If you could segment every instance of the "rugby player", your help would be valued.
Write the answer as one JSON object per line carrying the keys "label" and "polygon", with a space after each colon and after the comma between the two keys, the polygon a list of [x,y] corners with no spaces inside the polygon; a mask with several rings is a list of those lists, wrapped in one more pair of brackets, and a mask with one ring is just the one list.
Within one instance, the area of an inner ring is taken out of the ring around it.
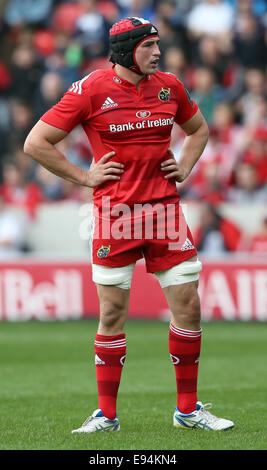
{"label": "rugby player", "polygon": [[[110,31],[111,57],[112,67],[107,70],[97,70],[72,84],[59,103],[44,114],[30,132],[25,142],[24,151],[53,173],[77,184],[94,188],[94,200],[95,212],[91,243],[92,251],[92,276],[97,288],[100,307],[100,320],[94,343],[96,371],[98,390],[98,407],[80,427],[71,432],[88,433],[99,431],[116,431],[120,429],[116,408],[121,375],[126,356],[126,341],[124,326],[127,317],[132,275],[136,261],[144,257],[147,271],[155,274],[164,292],[171,311],[171,318],[169,330],[169,353],[175,369],[177,392],[177,404],[173,416],[173,425],[178,428],[198,428],[208,430],[224,430],[233,428],[233,421],[213,416],[197,398],[197,383],[201,341],[200,304],[197,288],[201,263],[198,259],[192,236],[182,214],[176,184],[185,180],[200,157],[208,141],[208,126],[196,104],[191,98],[183,83],[174,75],[157,70],[160,54],[158,29],[148,21],[137,17],[124,19],[113,25]],[[68,161],[55,145],[80,123],[83,127],[93,149],[94,161],[87,172]],[[178,163],[169,147],[173,123],[179,124],[185,134]],[[146,203],[150,204],[153,226],[148,235],[144,234],[144,216],[142,209]],[[114,228],[122,211],[125,215],[123,222],[128,223],[122,238]],[[169,208],[173,220],[162,226]],[[163,209],[163,215],[157,220],[156,206]],[[176,228],[175,236],[169,234],[169,228]],[[132,211],[137,207],[142,210],[136,213]]]}

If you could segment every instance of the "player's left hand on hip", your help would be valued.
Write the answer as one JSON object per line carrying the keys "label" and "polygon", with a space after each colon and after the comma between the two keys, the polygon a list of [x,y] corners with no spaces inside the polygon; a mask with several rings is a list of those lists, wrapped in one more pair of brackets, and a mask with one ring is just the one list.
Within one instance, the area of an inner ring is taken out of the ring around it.
{"label": "player's left hand on hip", "polygon": [[169,173],[164,176],[165,179],[175,178],[176,182],[182,182],[188,175],[188,174],[187,170],[180,165],[175,159],[173,152],[169,149],[168,148],[168,153],[171,157],[169,159],[162,162],[161,165],[161,170],[164,172]]}

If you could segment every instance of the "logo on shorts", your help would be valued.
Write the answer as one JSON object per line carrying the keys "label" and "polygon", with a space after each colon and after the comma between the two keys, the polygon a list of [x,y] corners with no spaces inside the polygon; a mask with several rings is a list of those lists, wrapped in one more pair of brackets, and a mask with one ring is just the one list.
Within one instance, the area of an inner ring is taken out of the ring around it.
{"label": "logo on shorts", "polygon": [[188,237],[181,248],[181,251],[185,251],[194,249],[195,248],[194,246],[189,239]]}
{"label": "logo on shorts", "polygon": [[98,249],[97,253],[97,257],[100,258],[104,258],[108,256],[110,252],[111,245],[107,246],[103,246],[103,245]]}
{"label": "logo on shorts", "polygon": [[162,86],[162,89],[159,91],[158,96],[159,100],[165,102],[170,100],[170,88],[166,89],[165,90]]}

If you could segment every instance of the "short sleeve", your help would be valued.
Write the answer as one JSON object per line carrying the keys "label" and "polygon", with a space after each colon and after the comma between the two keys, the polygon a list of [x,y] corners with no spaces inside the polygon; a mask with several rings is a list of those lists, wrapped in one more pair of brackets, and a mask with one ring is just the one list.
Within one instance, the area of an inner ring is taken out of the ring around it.
{"label": "short sleeve", "polygon": [[43,115],[40,119],[48,124],[63,130],[69,133],[72,129],[85,120],[90,118],[90,98],[89,94],[86,89],[84,90],[82,86],[79,86],[79,82],[75,82],[63,96],[61,100]]}
{"label": "short sleeve", "polygon": [[188,91],[185,87],[183,83],[178,80],[178,107],[177,112],[175,117],[175,121],[178,125],[182,125],[183,124],[192,118],[196,113],[198,109],[197,105],[191,97]]}

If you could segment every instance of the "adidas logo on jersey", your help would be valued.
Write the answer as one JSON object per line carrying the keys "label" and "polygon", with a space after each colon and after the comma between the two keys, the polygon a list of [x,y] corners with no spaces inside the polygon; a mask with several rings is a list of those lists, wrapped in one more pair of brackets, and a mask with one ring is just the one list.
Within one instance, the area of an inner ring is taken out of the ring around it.
{"label": "adidas logo on jersey", "polygon": [[95,358],[95,365],[105,365],[105,362],[104,361],[100,359],[100,358],[96,353]]}
{"label": "adidas logo on jersey", "polygon": [[188,237],[181,248],[181,251],[185,251],[194,249],[196,247],[194,247]]}
{"label": "adidas logo on jersey", "polygon": [[116,103],[109,97],[107,97],[107,98],[103,104],[101,108],[102,109],[106,109],[118,106],[118,103]]}

